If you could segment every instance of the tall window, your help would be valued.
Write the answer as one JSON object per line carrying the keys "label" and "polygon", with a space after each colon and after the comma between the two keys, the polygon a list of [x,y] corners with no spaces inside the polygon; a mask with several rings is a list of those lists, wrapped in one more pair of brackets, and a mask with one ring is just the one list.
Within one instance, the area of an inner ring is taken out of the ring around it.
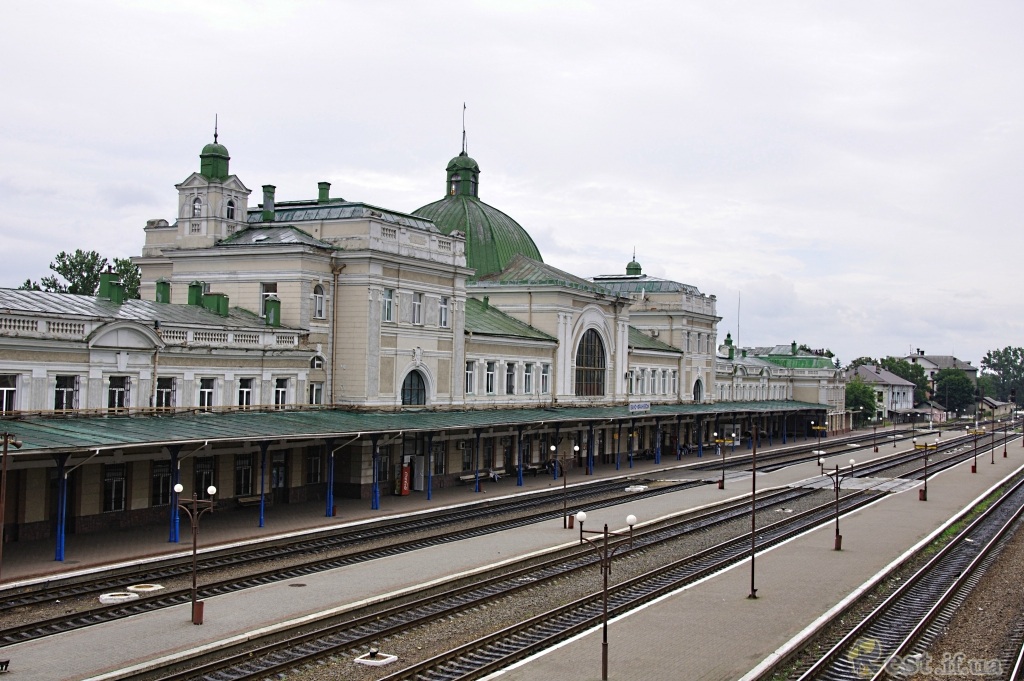
{"label": "tall window", "polygon": [[671,371],[671,391],[673,395],[678,394],[678,375],[676,370]]}
{"label": "tall window", "polygon": [[276,408],[284,408],[287,404],[288,382],[288,378],[277,378],[275,382],[274,399],[274,404]]}
{"label": "tall window", "polygon": [[541,393],[546,394],[550,392],[550,364],[541,364]]}
{"label": "tall window", "polygon": [[253,453],[244,453],[235,455],[235,496],[249,496],[253,494]]}
{"label": "tall window", "polygon": [[76,375],[57,375],[56,380],[54,399],[54,409],[59,411],[76,409],[78,405],[78,385],[79,377]]}
{"label": "tall window", "polygon": [[159,461],[153,463],[152,471],[151,492],[151,505],[154,506],[166,505],[170,503],[171,489],[171,466],[169,461]]}
{"label": "tall window", "polygon": [[252,402],[253,383],[255,379],[249,378],[240,378],[238,386],[238,406],[245,409],[251,406]]}
{"label": "tall window", "polygon": [[322,473],[321,452],[319,446],[307,447],[306,458],[306,484],[316,484],[321,482],[322,478]]}
{"label": "tall window", "polygon": [[104,477],[103,500],[103,512],[113,512],[125,510],[125,464],[110,464],[103,467]]}
{"label": "tall window", "polygon": [[234,200],[228,200],[227,204],[226,215],[227,219],[231,220],[235,220],[235,204]]}
{"label": "tall window", "polygon": [[193,489],[198,498],[203,499],[210,499],[207,489],[212,485],[216,485],[214,472],[215,470],[215,462],[214,457],[197,457],[194,464]]}
{"label": "tall window", "polygon": [[321,319],[325,318],[325,295],[323,286],[318,284],[314,287],[313,294],[313,317],[317,319]]}
{"label": "tall window", "polygon": [[277,283],[260,283],[260,317],[266,317],[266,303],[269,297],[277,294]]}
{"label": "tall window", "polygon": [[486,393],[491,394],[495,392],[495,368],[496,363],[493,361],[487,361],[486,366],[485,383]]}
{"label": "tall window", "polygon": [[155,406],[159,408],[169,408],[174,406],[175,380],[173,377],[157,377],[156,398],[156,402]]}
{"label": "tall window", "polygon": [[641,369],[637,371],[637,394],[644,394],[646,389],[646,370]]}
{"label": "tall window", "polygon": [[593,329],[589,329],[583,335],[578,348],[576,358],[576,395],[586,396],[605,395],[605,352],[603,343],[597,332]]}
{"label": "tall window", "polygon": [[661,373],[661,394],[668,394],[668,371],[664,369]]}
{"label": "tall window", "polygon": [[393,309],[394,289],[386,288],[383,290],[382,301],[382,321],[389,322],[393,321]]}
{"label": "tall window", "polygon": [[414,293],[412,299],[412,324],[422,324],[422,317],[423,297],[423,293]]}
{"label": "tall window", "polygon": [[465,394],[473,394],[475,391],[475,361],[467,361],[465,371]]}
{"label": "tall window", "polygon": [[449,297],[442,296],[439,301],[439,311],[438,326],[441,328],[449,328]]}
{"label": "tall window", "polygon": [[526,363],[524,369],[524,385],[523,392],[528,395],[533,393],[533,380],[534,364],[530,363]]}
{"label": "tall window", "polygon": [[201,217],[202,211],[202,200],[198,197],[194,197],[192,204],[192,217]]}
{"label": "tall window", "polygon": [[309,385],[309,405],[323,405],[323,394],[324,384],[321,382],[311,382]]}
{"label": "tall window", "polygon": [[516,365],[512,362],[508,362],[506,365],[506,379],[505,392],[509,395],[514,395],[516,392]]}
{"label": "tall window", "polygon": [[481,467],[488,470],[494,467],[494,437],[487,437],[482,439],[482,459]]}
{"label": "tall window", "polygon": [[123,376],[110,376],[108,384],[108,411],[121,411],[127,408],[130,404],[129,400],[130,382],[129,377]]}
{"label": "tall window", "polygon": [[198,405],[200,408],[207,409],[214,405],[214,396],[215,378],[200,378],[199,398]]}
{"label": "tall window", "polygon": [[433,471],[433,475],[444,475],[447,471],[447,442],[434,440],[432,447]]}
{"label": "tall window", "polygon": [[426,402],[426,387],[422,375],[417,371],[411,371],[406,377],[403,383],[402,390],[402,405],[424,405]]}

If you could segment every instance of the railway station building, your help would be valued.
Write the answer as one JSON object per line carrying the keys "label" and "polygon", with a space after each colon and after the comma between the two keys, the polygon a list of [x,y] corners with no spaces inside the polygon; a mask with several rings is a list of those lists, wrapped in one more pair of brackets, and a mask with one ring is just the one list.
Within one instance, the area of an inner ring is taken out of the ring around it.
{"label": "railway station building", "polygon": [[583,471],[700,451],[727,432],[748,447],[754,428],[766,442],[783,442],[823,424],[829,434],[849,429],[842,375],[827,359],[788,345],[741,349],[719,340],[715,298],[695,286],[646,275],[634,257],[621,274],[578,276],[546,263],[531,237],[515,220],[480,199],[480,166],[463,149],[445,168],[442,198],[406,213],[333,196],[329,182],[319,182],[313,200],[279,200],[274,186],[266,183],[255,206],[248,186],[229,170],[229,151],[215,139],[201,151],[199,168],[177,185],[177,216],[147,221],[142,253],[133,259],[142,272],[141,300],[125,300],[120,283],[105,275],[97,297],[0,289],[0,402],[3,429],[23,445],[8,451],[3,525],[6,542],[55,536],[60,559],[63,533],[99,531],[134,525],[168,523],[174,542],[175,482],[202,496],[212,483],[222,504],[259,504],[261,526],[275,504],[321,500],[329,514],[335,495],[366,499],[378,509],[382,493],[427,494],[439,485],[474,484],[487,475],[523,476],[559,465]]}

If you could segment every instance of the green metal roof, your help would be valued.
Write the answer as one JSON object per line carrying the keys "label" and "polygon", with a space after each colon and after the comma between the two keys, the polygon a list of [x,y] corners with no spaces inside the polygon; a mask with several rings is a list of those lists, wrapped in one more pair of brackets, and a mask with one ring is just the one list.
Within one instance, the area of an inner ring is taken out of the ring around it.
{"label": "green metal roof", "polygon": [[645,275],[600,275],[592,278],[593,282],[609,290],[619,293],[638,293],[642,291],[649,293],[683,293],[696,296],[702,295],[697,287],[687,284]]}
{"label": "green metal roof", "polygon": [[[0,289],[0,309],[11,313],[44,314],[59,315],[69,318],[86,318],[131,321],[150,325],[157,321],[163,324],[190,326],[199,328],[216,327],[255,329],[267,328],[265,320],[257,315],[238,307],[231,307],[226,318],[200,306],[165,303],[138,299],[129,299],[120,304],[104,299],[91,296],[15,289]],[[275,331],[287,331],[287,327],[279,327]]]}
{"label": "green metal roof", "polygon": [[628,326],[629,333],[628,342],[629,347],[639,349],[655,350],[683,354],[682,350],[649,336],[633,326]]}
{"label": "green metal roof", "polygon": [[[314,200],[308,201],[280,202],[275,203],[274,220],[265,222],[271,224],[310,221],[371,218],[399,226],[409,227],[435,233],[440,230],[428,220],[359,202],[340,202],[333,200],[327,203],[320,203]],[[253,226],[264,222],[262,204],[256,209],[250,209],[246,221]]]}
{"label": "green metal roof", "polygon": [[557,339],[479,300],[472,298],[466,298],[466,310],[465,332],[481,335],[506,336],[510,337],[557,342]]}
{"label": "green metal roof", "polygon": [[416,209],[413,214],[433,221],[444,234],[460,231],[465,234],[467,266],[475,270],[475,278],[499,272],[519,253],[538,261],[543,260],[534,242],[525,229],[509,216],[479,199],[478,191],[480,170],[478,164],[464,151],[451,160],[446,168],[446,188],[444,198]]}
{"label": "green metal roof", "polygon": [[581,422],[653,417],[670,419],[693,416],[712,416],[723,413],[778,413],[828,409],[827,405],[790,401],[765,401],[761,402],[722,402],[710,404],[691,404],[651,405],[650,411],[642,415],[631,415],[625,405],[606,407],[515,409],[458,411],[435,411],[363,412],[332,409],[258,412],[202,413],[187,412],[176,415],[0,419],[0,428],[13,434],[24,443],[20,450],[11,450],[16,456],[138,447],[155,447],[173,444],[191,446],[208,442],[226,442],[336,438],[378,433],[458,431],[489,427],[534,426],[544,423]]}
{"label": "green metal roof", "polygon": [[590,281],[519,254],[500,272],[481,277],[476,282],[472,282],[468,285],[483,289],[489,286],[554,286],[582,290],[603,295],[615,297],[615,293]]}

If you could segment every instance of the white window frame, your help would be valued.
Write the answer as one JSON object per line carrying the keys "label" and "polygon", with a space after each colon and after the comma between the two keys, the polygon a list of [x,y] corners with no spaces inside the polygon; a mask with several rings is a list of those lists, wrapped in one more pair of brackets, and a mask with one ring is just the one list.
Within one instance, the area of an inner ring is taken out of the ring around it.
{"label": "white window frame", "polygon": [[524,370],[523,392],[528,395],[532,394],[534,385],[533,379],[534,365],[533,363],[525,363]]}
{"label": "white window frame", "polygon": [[412,324],[418,325],[422,325],[423,321],[422,309],[423,309],[423,293],[413,293],[412,300]]}
{"label": "white window frame", "polygon": [[10,377],[11,386],[0,387],[0,413],[12,412],[16,409],[17,403],[17,396],[18,376],[15,374],[6,374],[5,377]]}
{"label": "white window frame", "polygon": [[[203,409],[208,409],[214,406],[216,385],[216,379],[211,377],[203,377],[199,379],[199,385],[197,406]],[[210,381],[209,387],[204,387],[204,381]]]}
{"label": "white window frame", "polygon": [[323,319],[326,317],[325,296],[324,288],[321,284],[314,285],[313,294],[313,318],[318,319]]}
{"label": "white window frame", "polygon": [[505,379],[505,392],[509,395],[515,395],[517,386],[516,373],[516,364],[513,362],[506,362]]}
{"label": "white window frame", "polygon": [[494,394],[495,390],[495,378],[496,362],[492,361],[487,361],[486,365],[485,380],[485,390],[487,394]]}
{"label": "white window frame", "polygon": [[288,384],[289,380],[286,378],[275,378],[274,393],[274,404],[276,409],[282,409],[288,405]]}
{"label": "white window frame", "polygon": [[465,394],[470,395],[475,394],[475,374],[476,362],[471,360],[466,362],[465,375],[465,382],[464,384]]}
{"label": "white window frame", "polygon": [[550,364],[541,364],[541,394],[547,394],[550,392]]}
{"label": "white window frame", "polygon": [[438,324],[439,328],[449,328],[449,297],[443,295],[439,300],[439,309]]}
{"label": "white window frame", "polygon": [[382,307],[381,318],[383,322],[394,322],[394,289],[390,288],[384,288],[382,295]]}
{"label": "white window frame", "polygon": [[310,382],[309,387],[309,405],[323,405],[323,398],[324,382]]}
{"label": "white window frame", "polygon": [[251,409],[253,396],[255,379],[249,377],[238,378],[237,405],[241,410]]}

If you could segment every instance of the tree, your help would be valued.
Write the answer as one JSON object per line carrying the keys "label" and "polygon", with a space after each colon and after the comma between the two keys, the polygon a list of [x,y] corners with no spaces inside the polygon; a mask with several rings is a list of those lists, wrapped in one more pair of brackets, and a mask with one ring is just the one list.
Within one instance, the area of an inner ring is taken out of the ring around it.
{"label": "tree", "polygon": [[847,370],[855,369],[860,366],[872,366],[878,364],[877,360],[866,356],[862,356],[854,360],[847,366]]}
{"label": "tree", "polygon": [[914,397],[915,404],[923,402],[927,399],[928,379],[924,368],[919,364],[915,363],[911,363],[903,359],[892,357],[888,357],[881,360],[881,367],[898,376],[915,384]]}
{"label": "tree", "polygon": [[846,407],[855,414],[855,419],[859,414],[859,419],[862,423],[864,419],[873,418],[876,412],[876,397],[874,389],[855,375],[846,385],[845,400]]}
{"label": "tree", "polygon": [[975,389],[973,383],[960,369],[947,368],[939,371],[935,377],[935,396],[943,404],[947,410],[952,411],[958,414],[974,403]]}
{"label": "tree", "polygon": [[[19,288],[23,290],[42,290],[52,292],[86,295],[95,295],[99,287],[100,275],[108,266],[108,261],[97,252],[78,249],[72,255],[62,251],[48,267],[58,276],[45,276],[38,282],[27,279]],[[139,298],[140,276],[139,269],[128,258],[114,258],[113,270],[125,287],[125,298]]]}
{"label": "tree", "polygon": [[1024,348],[1008,346],[1000,350],[992,350],[987,352],[981,361],[981,367],[989,372],[995,379],[995,392],[991,394],[995,398],[1004,401],[1009,400],[1011,391],[1016,390],[1019,400],[1024,391]]}

